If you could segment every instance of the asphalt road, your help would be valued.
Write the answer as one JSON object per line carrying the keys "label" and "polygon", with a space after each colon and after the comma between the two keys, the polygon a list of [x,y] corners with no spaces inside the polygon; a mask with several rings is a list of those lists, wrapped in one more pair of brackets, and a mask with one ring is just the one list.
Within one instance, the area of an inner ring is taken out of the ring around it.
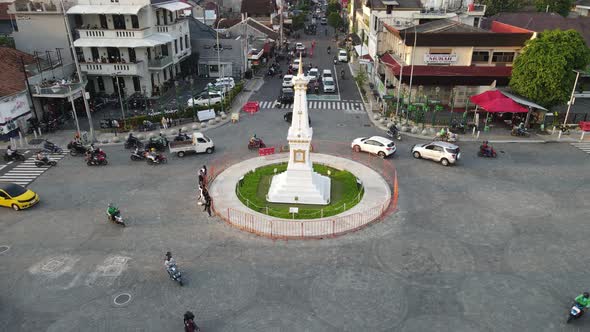
{"label": "asphalt road", "polygon": [[[568,144],[498,144],[499,158],[491,160],[476,157],[477,143],[460,143],[463,157],[457,166],[445,167],[430,161],[413,159],[408,150],[418,141],[408,139],[398,143],[398,153],[387,161],[396,167],[399,180],[399,211],[377,224],[340,238],[308,241],[272,241],[233,229],[217,218],[209,218],[194,203],[197,170],[204,164],[232,163],[256,155],[246,149],[248,137],[254,132],[271,146],[285,144],[288,125],[282,118],[287,110],[265,109],[255,115],[243,115],[238,124],[228,124],[206,132],[216,142],[216,153],[180,158],[171,155],[168,165],[154,166],[131,161],[121,146],[105,147],[110,163],[105,167],[87,167],[80,157],[67,157],[38,177],[29,187],[41,195],[41,203],[26,211],[0,210],[0,252],[5,245],[9,249],[0,254],[0,331],[182,331],[182,313],[191,309],[203,331],[579,331],[590,328],[588,316],[566,327],[564,323],[571,299],[587,288],[589,236],[590,159],[586,153]],[[348,143],[357,136],[380,134],[365,115],[326,110],[311,112],[315,143],[321,153],[350,154]],[[172,251],[187,282],[182,288],[169,279],[163,267],[164,252]],[[120,206],[129,226],[124,229],[106,222],[104,212],[109,201]],[[127,304],[114,304],[115,296],[125,293],[132,296]],[[266,82],[259,94],[276,89],[275,81]]]}

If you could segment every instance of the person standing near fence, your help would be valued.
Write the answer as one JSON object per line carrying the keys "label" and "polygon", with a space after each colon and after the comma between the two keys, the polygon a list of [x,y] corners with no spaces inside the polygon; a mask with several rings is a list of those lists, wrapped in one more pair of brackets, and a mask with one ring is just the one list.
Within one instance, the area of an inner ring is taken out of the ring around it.
{"label": "person standing near fence", "polygon": [[162,117],[161,121],[162,127],[163,129],[167,129],[167,122],[165,117]]}
{"label": "person standing near fence", "polygon": [[210,218],[212,216],[211,211],[211,206],[212,200],[208,192],[204,192],[205,198],[205,207],[203,211],[204,212],[208,212]]}
{"label": "person standing near fence", "polygon": [[207,168],[204,164],[203,166],[199,171],[199,183],[203,183],[204,184],[206,183],[207,175]]}
{"label": "person standing near fence", "polygon": [[199,195],[197,199],[197,205],[201,205],[203,204],[202,202],[204,199],[204,188],[202,184],[199,184],[198,190],[199,194]]}

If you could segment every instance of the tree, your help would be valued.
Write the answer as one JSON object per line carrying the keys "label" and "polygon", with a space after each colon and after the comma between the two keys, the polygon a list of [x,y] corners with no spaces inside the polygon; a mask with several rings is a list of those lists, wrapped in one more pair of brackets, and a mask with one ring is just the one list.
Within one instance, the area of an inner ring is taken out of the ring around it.
{"label": "tree", "polygon": [[567,17],[574,3],[574,0],[535,0],[535,6],[538,11],[544,12],[548,9],[550,12],[554,12],[559,14],[562,16]]}
{"label": "tree", "polygon": [[527,0],[482,0],[482,4],[486,5],[486,16],[492,16],[500,12],[512,12],[517,10],[521,8],[526,4]]}
{"label": "tree", "polygon": [[528,41],[522,53],[515,59],[510,82],[510,87],[517,93],[546,107],[562,104],[568,101],[575,79],[574,69],[584,69],[590,62],[590,52],[579,32],[572,30],[564,31],[557,29],[544,31],[538,38]]}
{"label": "tree", "polygon": [[340,27],[343,23],[343,21],[339,14],[340,13],[334,12],[330,14],[329,15],[327,21],[329,25],[336,29]]}
{"label": "tree", "polygon": [[305,20],[305,14],[301,14],[294,16],[292,19],[292,27],[293,31],[296,31],[300,29],[304,28],[305,24],[304,22]]}
{"label": "tree", "polygon": [[336,1],[330,1],[327,7],[326,13],[328,16],[332,13],[339,13],[341,10],[341,4]]}

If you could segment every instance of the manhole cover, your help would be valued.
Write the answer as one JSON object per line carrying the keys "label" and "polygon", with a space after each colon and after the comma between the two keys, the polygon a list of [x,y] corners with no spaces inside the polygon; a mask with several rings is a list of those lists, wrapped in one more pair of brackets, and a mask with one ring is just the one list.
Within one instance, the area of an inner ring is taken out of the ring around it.
{"label": "manhole cover", "polygon": [[357,115],[357,116],[354,117],[358,119],[361,117]]}
{"label": "manhole cover", "polygon": [[336,125],[339,127],[344,127],[347,125],[340,123]]}
{"label": "manhole cover", "polygon": [[364,124],[364,127],[371,127],[371,124]]}
{"label": "manhole cover", "polygon": [[127,293],[122,293],[114,298],[114,303],[118,305],[124,305],[128,303],[131,299],[131,295]]}
{"label": "manhole cover", "polygon": [[4,246],[0,246],[0,254],[1,254],[9,250],[10,248],[9,246],[3,245]]}

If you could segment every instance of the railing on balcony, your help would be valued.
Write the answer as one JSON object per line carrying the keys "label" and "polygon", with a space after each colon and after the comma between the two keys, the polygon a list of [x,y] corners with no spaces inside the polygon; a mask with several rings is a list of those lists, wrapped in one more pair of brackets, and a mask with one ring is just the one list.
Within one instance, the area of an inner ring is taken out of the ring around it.
{"label": "railing on balcony", "polygon": [[158,69],[163,68],[171,64],[173,60],[171,55],[167,55],[169,56],[164,56],[156,59],[152,59],[148,61],[148,67],[151,69]]}
{"label": "railing on balcony", "polygon": [[178,32],[178,33],[182,32],[187,33],[188,31],[188,21],[184,19],[179,19],[174,23],[166,25],[159,25],[155,26],[155,31],[161,33],[171,33]]}
{"label": "railing on balcony", "polygon": [[22,13],[35,13],[48,12],[52,12],[56,13],[61,12],[61,7],[52,2],[34,1],[16,1],[14,4],[14,8],[15,12]]}
{"label": "railing on balcony", "polygon": [[138,76],[142,75],[142,68],[143,62],[140,61],[136,63],[86,63],[80,64],[81,71],[86,73],[90,75],[121,75]]}
{"label": "railing on balcony", "polygon": [[38,97],[44,97],[63,98],[79,92],[86,83],[68,83],[64,84],[56,82],[50,86],[45,86],[48,84],[36,85],[32,87],[33,92],[33,96]]}
{"label": "railing on balcony", "polygon": [[133,38],[140,39],[148,36],[152,33],[149,28],[144,28],[142,29],[133,29],[119,30],[97,29],[78,29],[79,34],[81,38],[116,38]]}

